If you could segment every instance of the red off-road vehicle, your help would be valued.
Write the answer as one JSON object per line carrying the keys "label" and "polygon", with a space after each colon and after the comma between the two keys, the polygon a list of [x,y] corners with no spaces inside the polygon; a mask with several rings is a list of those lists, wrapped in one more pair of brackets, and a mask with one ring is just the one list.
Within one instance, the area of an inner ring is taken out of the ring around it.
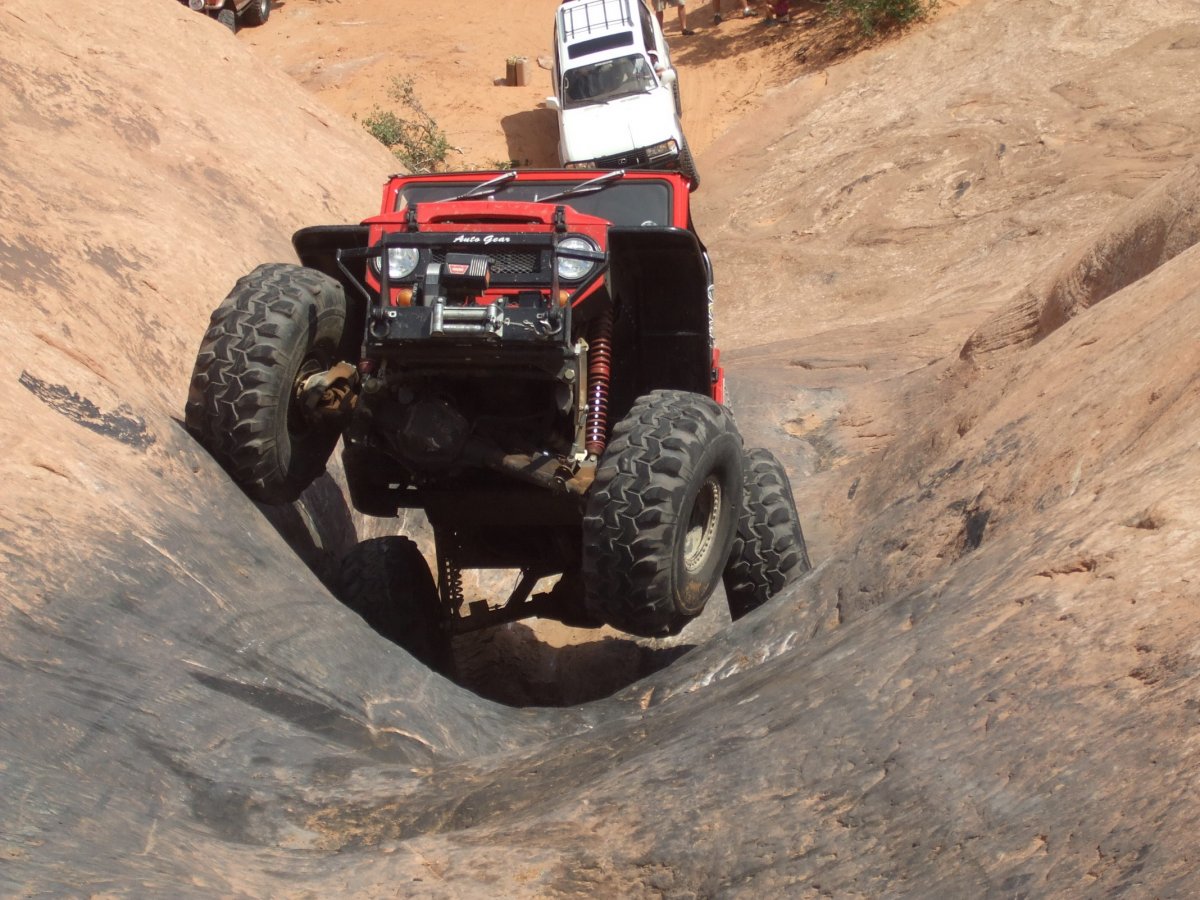
{"label": "red off-road vehicle", "polygon": [[[423,508],[435,534],[437,582],[416,543],[400,536],[363,541],[343,563],[341,598],[381,631],[433,665],[445,666],[451,634],[534,615],[578,625],[609,625],[640,636],[674,634],[701,612],[722,575],[734,618],[762,603],[810,566],[787,475],[767,450],[746,451],[723,397],[723,373],[711,331],[712,276],[707,254],[690,221],[688,181],[678,173],[651,171],[521,170],[392,177],[385,186],[381,213],[358,224],[303,228],[292,239],[301,264],[265,264],[241,279],[215,313],[200,348],[186,406],[186,425],[250,496],[266,503],[292,502],[322,471],[340,436],[351,503],[364,514],[388,517],[403,508]],[[517,587],[498,603],[464,598],[461,572],[470,568],[520,570]]]}
{"label": "red off-road vehicle", "polygon": [[179,0],[195,11],[202,12],[228,27],[231,31],[236,32],[243,24],[253,26],[265,24],[269,17],[271,9],[271,0]]}

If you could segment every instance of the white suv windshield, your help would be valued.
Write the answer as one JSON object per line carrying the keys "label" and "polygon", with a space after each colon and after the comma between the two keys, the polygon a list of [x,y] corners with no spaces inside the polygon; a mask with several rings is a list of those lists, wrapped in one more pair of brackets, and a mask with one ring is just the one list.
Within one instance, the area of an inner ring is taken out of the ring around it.
{"label": "white suv windshield", "polygon": [[601,102],[628,95],[647,92],[657,87],[657,80],[646,57],[639,54],[627,56],[586,65],[567,70],[563,77],[563,104],[567,108]]}

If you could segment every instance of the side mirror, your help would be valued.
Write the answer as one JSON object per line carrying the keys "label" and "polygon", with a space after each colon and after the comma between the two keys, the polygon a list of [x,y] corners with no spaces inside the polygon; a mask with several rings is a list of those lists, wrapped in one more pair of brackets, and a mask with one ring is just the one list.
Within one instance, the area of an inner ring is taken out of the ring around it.
{"label": "side mirror", "polygon": [[556,110],[560,109],[560,104],[558,98],[554,96],[550,96],[545,98],[545,106],[547,109]]}
{"label": "side mirror", "polygon": [[676,82],[677,78],[676,71],[672,68],[668,68],[661,72],[660,78],[661,82],[666,85],[671,85]]}

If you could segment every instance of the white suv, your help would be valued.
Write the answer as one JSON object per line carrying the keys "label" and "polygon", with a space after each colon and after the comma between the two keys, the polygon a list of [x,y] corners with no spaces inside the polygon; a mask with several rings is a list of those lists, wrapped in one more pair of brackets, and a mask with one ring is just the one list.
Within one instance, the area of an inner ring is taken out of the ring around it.
{"label": "white suv", "polygon": [[555,56],[552,72],[556,96],[546,98],[547,107],[557,110],[559,123],[559,155],[562,166],[594,166],[600,168],[638,168],[679,169],[697,187],[699,179],[681,126],[678,81],[660,25],[645,0],[563,0],[555,19]]}

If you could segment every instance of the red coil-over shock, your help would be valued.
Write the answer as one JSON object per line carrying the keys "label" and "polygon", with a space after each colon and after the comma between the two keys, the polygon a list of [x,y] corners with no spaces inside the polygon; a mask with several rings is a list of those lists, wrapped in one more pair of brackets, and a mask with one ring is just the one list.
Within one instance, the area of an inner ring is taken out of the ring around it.
{"label": "red coil-over shock", "polygon": [[592,322],[589,337],[588,382],[588,407],[585,430],[585,448],[588,453],[599,457],[605,449],[608,423],[608,403],[611,374],[613,318],[612,309],[608,307]]}

